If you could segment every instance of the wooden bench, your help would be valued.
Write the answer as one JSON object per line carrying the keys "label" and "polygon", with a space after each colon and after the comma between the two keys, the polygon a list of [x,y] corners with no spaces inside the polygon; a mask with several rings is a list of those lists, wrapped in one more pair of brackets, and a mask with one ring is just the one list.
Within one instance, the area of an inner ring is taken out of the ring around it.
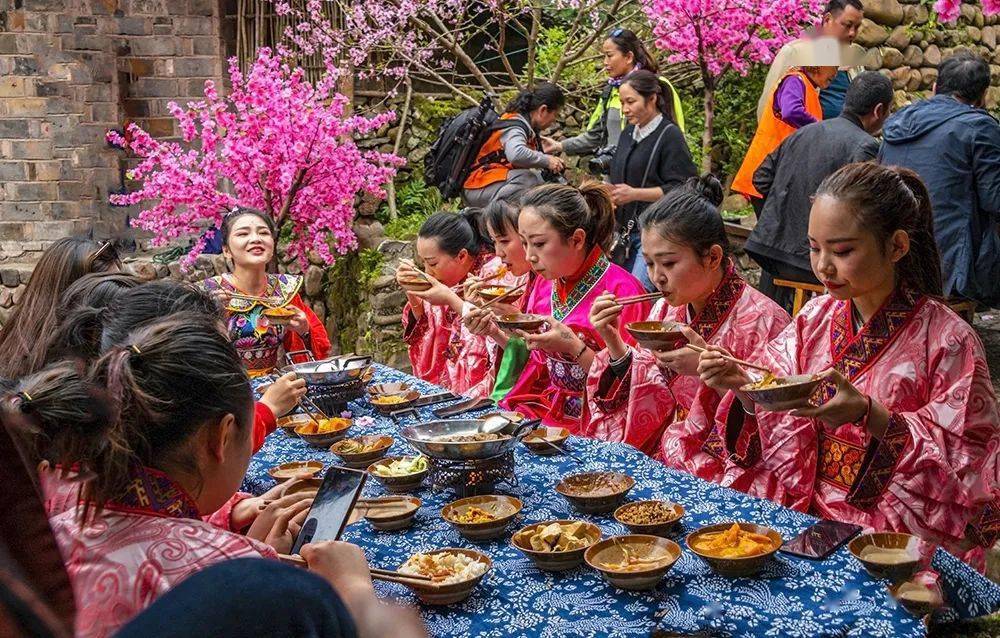
{"label": "wooden bench", "polygon": [[[792,315],[796,316],[807,300],[814,294],[821,294],[825,292],[825,288],[821,285],[774,278],[773,282],[776,287],[790,288],[794,290],[793,310]],[[947,301],[948,306],[968,323],[972,325],[977,307],[977,302],[965,299],[952,298]]]}

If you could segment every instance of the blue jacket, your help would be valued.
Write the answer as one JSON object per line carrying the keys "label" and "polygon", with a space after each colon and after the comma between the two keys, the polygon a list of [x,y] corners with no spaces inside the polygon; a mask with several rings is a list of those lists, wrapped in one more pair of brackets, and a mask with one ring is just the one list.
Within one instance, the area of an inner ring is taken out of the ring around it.
{"label": "blue jacket", "polygon": [[1000,304],[1000,236],[997,231],[1000,220],[1000,123],[985,111],[965,104],[950,96],[939,96],[906,107],[889,119],[884,128],[884,142],[878,158],[883,165],[898,165],[912,169],[924,179],[931,196],[936,237],[941,255],[945,296],[959,295],[993,306]]}

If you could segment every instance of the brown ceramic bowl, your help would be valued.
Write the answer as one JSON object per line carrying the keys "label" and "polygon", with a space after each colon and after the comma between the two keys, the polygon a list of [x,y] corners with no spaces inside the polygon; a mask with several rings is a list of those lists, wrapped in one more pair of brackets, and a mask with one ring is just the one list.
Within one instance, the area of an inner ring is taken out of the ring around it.
{"label": "brown ceramic bowl", "polygon": [[944,606],[943,595],[938,587],[930,587],[912,580],[908,580],[898,584],[888,586],[889,591],[895,600],[912,614],[918,617],[924,617]]}
{"label": "brown ceramic bowl", "polygon": [[920,550],[920,539],[914,535],[892,532],[878,532],[860,535],[849,543],[848,549],[873,577],[888,580],[896,584],[910,579],[918,570],[921,561]]}
{"label": "brown ceramic bowl", "polygon": [[417,292],[429,290],[432,286],[431,282],[419,277],[408,278],[408,277],[397,280],[400,286],[406,291]]}
{"label": "brown ceramic bowl", "polygon": [[[617,508],[614,513],[614,518],[630,530],[634,534],[666,537],[677,525],[686,512],[683,506],[672,502],[661,500],[648,500],[628,503]],[[630,515],[640,508],[644,509],[655,508],[659,510],[668,510],[670,514],[655,522],[647,523],[630,522]]]}
{"label": "brown ceramic bowl", "polygon": [[[485,495],[460,499],[445,506],[441,511],[441,516],[466,538],[472,541],[480,541],[494,539],[504,535],[506,529],[522,509],[523,505],[519,499],[510,496],[500,495]],[[470,523],[455,520],[473,507],[481,509],[495,516],[495,520]]]}
{"label": "brown ceramic bowl", "polygon": [[403,382],[392,382],[390,383],[382,383],[369,385],[366,389],[370,397],[393,395],[404,395],[416,388],[407,383]]}
{"label": "brown ceramic bowl", "polygon": [[[353,424],[353,420],[347,419],[347,424],[325,432],[313,434],[308,433],[311,428],[316,426],[314,422],[308,421],[295,428],[294,432],[308,444],[314,447],[324,448],[328,448],[334,443],[347,437],[349,431]],[[322,418],[318,419],[322,422]]]}
{"label": "brown ceramic bowl", "polygon": [[324,463],[320,461],[310,460],[308,461],[296,461],[285,463],[269,468],[267,471],[270,476],[279,482],[303,478],[312,478],[324,469]]}
{"label": "brown ceramic bowl", "polygon": [[729,522],[702,527],[687,536],[686,542],[690,550],[704,560],[717,573],[723,576],[734,577],[743,577],[756,575],[771,559],[784,542],[779,532],[771,528],[751,523],[738,522],[741,530],[766,536],[772,541],[773,549],[763,553],[747,557],[737,558],[726,558],[709,555],[694,548],[691,542],[706,533],[726,531],[734,524]]}
{"label": "brown ceramic bowl", "polygon": [[628,323],[626,329],[641,347],[656,351],[660,350],[664,351],[677,349],[688,341],[680,329],[681,324],[670,321],[641,321]]}
{"label": "brown ceramic bowl", "polygon": [[[298,427],[307,423],[312,422],[308,414],[300,413],[295,413],[277,419],[277,423],[278,427],[284,430],[288,435],[297,436],[294,431]],[[317,419],[322,418],[318,415],[315,415]]]}
{"label": "brown ceramic bowl", "polygon": [[[369,509],[365,515],[365,519],[376,529],[383,531],[395,531],[404,529],[411,526],[417,513],[422,505],[421,499],[414,497],[408,497],[402,502],[394,502],[389,505]],[[378,498],[370,500],[376,502],[387,500],[384,498]]]}
{"label": "brown ceramic bowl", "polygon": [[542,456],[547,456],[558,454],[559,450],[548,444],[547,441],[561,448],[568,439],[570,435],[570,431],[565,428],[553,427],[543,427],[531,431],[522,439],[522,443],[531,451],[536,454]]}
{"label": "brown ceramic bowl", "polygon": [[780,384],[763,388],[756,388],[757,382],[741,386],[740,391],[744,393],[759,406],[766,410],[772,409],[777,405],[785,402],[806,399],[813,393],[820,383],[819,379],[809,375],[798,375],[787,377],[781,377],[775,378]]}
{"label": "brown ceramic bowl", "polygon": [[[589,547],[586,551],[584,557],[587,564],[601,573],[608,583],[623,590],[642,591],[653,589],[682,555],[681,549],[676,542],[656,536],[646,535],[627,535],[609,538]],[[644,561],[625,568],[617,566],[626,562],[627,557],[640,559]]]}
{"label": "brown ceramic bowl", "polygon": [[377,412],[383,415],[387,415],[395,411],[409,408],[421,395],[419,391],[412,390],[402,394],[381,395],[370,397],[370,402]]}
{"label": "brown ceramic bowl", "polygon": [[[375,472],[375,468],[381,465],[385,465],[394,461],[406,458],[415,458],[399,456],[400,457],[386,457],[371,464],[368,468],[369,475],[381,484],[389,493],[403,493],[412,491],[418,488],[429,473],[429,467],[419,472],[401,476],[381,476]],[[428,458],[428,466],[430,462]]]}
{"label": "brown ceramic bowl", "polygon": [[469,549],[455,548],[444,548],[422,553],[427,554],[456,553],[466,555],[487,565],[487,569],[483,574],[461,582],[445,585],[429,584],[425,585],[415,581],[407,584],[421,602],[430,605],[445,605],[457,603],[469,597],[475,588],[489,572],[493,564],[489,556],[481,552]]}
{"label": "brown ceramic bowl", "polygon": [[[581,565],[584,561],[584,554],[589,547],[600,541],[602,534],[600,528],[589,522],[569,520],[550,520],[525,526],[514,534],[511,539],[511,544],[517,549],[529,557],[540,570],[552,572],[565,571]],[[553,523],[568,524],[584,522],[585,535],[590,542],[586,546],[575,549],[563,551],[539,551],[532,548],[529,541],[530,536],[539,529]]]}
{"label": "brown ceramic bowl", "polygon": [[520,313],[516,314],[501,315],[496,320],[497,325],[503,330],[508,331],[521,330],[529,333],[538,331],[547,324],[544,318],[538,315]]}
{"label": "brown ceramic bowl", "polygon": [[[335,443],[330,447],[330,451],[341,459],[343,466],[354,469],[365,469],[373,462],[385,456],[389,449],[394,444],[394,439],[389,436],[368,435],[342,440]],[[352,441],[365,446],[375,446],[370,450],[359,453],[346,452],[342,450]]]}
{"label": "brown ceramic bowl", "polygon": [[[579,511],[586,514],[600,514],[612,512],[625,500],[627,494],[635,484],[634,479],[628,475],[616,472],[593,472],[572,475],[564,477],[554,489],[565,498]],[[603,486],[608,482],[616,483],[614,490],[607,489]]]}
{"label": "brown ceramic bowl", "polygon": [[292,318],[297,314],[294,310],[287,307],[279,307],[275,308],[268,308],[263,311],[263,315],[267,318],[269,323],[276,325],[288,325]]}
{"label": "brown ceramic bowl", "polygon": [[322,483],[322,479],[316,477],[301,479],[293,479],[282,484],[282,488],[279,494],[279,498],[289,495],[310,491],[317,491]]}
{"label": "brown ceramic bowl", "polygon": [[[489,286],[479,291],[478,295],[485,301],[493,301],[512,290],[515,286]],[[524,290],[520,290],[504,298],[503,303],[513,304],[516,301],[521,298]]]}

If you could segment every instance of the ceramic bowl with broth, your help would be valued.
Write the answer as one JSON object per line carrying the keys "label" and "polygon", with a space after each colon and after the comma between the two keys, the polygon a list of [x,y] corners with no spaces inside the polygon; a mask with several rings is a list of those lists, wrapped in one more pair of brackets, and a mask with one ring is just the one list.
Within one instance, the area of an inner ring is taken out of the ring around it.
{"label": "ceramic bowl with broth", "polygon": [[894,532],[879,532],[860,535],[848,544],[849,551],[865,568],[872,577],[888,580],[895,583],[908,580],[918,571],[921,562],[920,539],[913,535]]}
{"label": "ceramic bowl with broth", "polygon": [[419,391],[411,390],[402,394],[377,395],[370,398],[370,402],[375,409],[382,415],[388,415],[395,411],[409,408],[421,395]]}
{"label": "ceramic bowl with broth", "polygon": [[646,535],[627,535],[606,539],[588,548],[584,556],[586,563],[599,572],[612,586],[631,591],[646,591],[654,588],[681,556],[681,549],[676,542],[656,536]]}
{"label": "ceramic bowl with broth", "polygon": [[691,551],[702,559],[718,574],[730,577],[743,577],[755,575],[764,568],[783,544],[783,538],[775,529],[747,522],[736,523],[724,523],[703,527],[688,535],[686,542]]}
{"label": "ceramic bowl with broth", "polygon": [[560,450],[557,448],[562,448],[571,435],[570,431],[566,428],[556,427],[542,427],[529,432],[521,441],[530,451],[537,455],[544,456],[559,454]]}
{"label": "ceramic bowl with broth", "polygon": [[399,279],[398,282],[401,288],[406,291],[415,292],[420,292],[428,290],[432,287],[432,283],[429,281],[420,277],[405,277]]}
{"label": "ceramic bowl with broth", "polygon": [[522,502],[514,497],[502,495],[485,495],[460,499],[445,506],[441,511],[442,518],[450,524],[464,537],[473,541],[481,541],[494,539],[503,536],[508,526],[520,512],[523,506]]}
{"label": "ceramic bowl with broth", "polygon": [[564,477],[556,487],[556,491],[569,501],[571,505],[579,511],[586,514],[602,514],[614,511],[625,499],[628,493],[635,484],[634,479],[628,475],[616,472],[594,472],[571,475]]}
{"label": "ceramic bowl with broth", "polygon": [[677,349],[687,343],[687,339],[680,330],[681,324],[670,321],[642,321],[627,323],[626,329],[642,348],[655,351],[667,351]]}
{"label": "ceramic bowl with broth", "polygon": [[308,461],[297,461],[284,463],[267,469],[268,474],[277,481],[281,482],[296,479],[305,479],[314,477],[323,470],[324,464],[320,461],[310,460]]}
{"label": "ceramic bowl with broth", "polygon": [[411,526],[422,504],[421,499],[414,497],[384,497],[370,500],[374,506],[367,508],[364,517],[375,529],[383,531],[396,531],[405,529]]}
{"label": "ceramic bowl with broth", "polygon": [[330,451],[339,457],[345,466],[354,469],[365,469],[373,462],[385,456],[395,440],[390,436],[370,435],[343,439],[331,445]]}
{"label": "ceramic bowl with broth", "polygon": [[508,332],[512,332],[516,330],[532,333],[540,331],[546,324],[545,318],[538,315],[518,313],[520,314],[508,314],[497,317],[496,322],[501,329]]}

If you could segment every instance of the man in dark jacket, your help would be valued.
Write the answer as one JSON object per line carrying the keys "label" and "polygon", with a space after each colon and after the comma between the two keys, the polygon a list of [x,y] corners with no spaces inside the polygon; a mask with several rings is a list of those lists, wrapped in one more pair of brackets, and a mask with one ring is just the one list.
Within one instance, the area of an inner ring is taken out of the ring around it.
{"label": "man in dark jacket", "polygon": [[1000,124],[983,109],[985,93],[990,83],[990,72],[985,60],[968,53],[959,53],[940,64],[935,97],[903,109],[886,124],[880,160],[881,164],[904,166],[917,172],[927,184],[932,203],[936,238],[941,255],[945,295],[966,297],[993,307],[1000,305],[1000,237],[996,228],[1000,217]]}
{"label": "man in dark jacket", "polygon": [[754,175],[754,185],[765,197],[758,222],[746,244],[746,251],[764,268],[759,289],[790,311],[794,292],[788,288],[778,288],[773,285],[774,278],[819,284],[811,269],[807,231],[812,198],[820,183],[828,176],[847,164],[875,159],[879,146],[873,136],[878,134],[889,113],[893,97],[892,81],[877,72],[864,72],[854,79],[847,91],[841,116],[805,126],[794,133],[766,158]]}

